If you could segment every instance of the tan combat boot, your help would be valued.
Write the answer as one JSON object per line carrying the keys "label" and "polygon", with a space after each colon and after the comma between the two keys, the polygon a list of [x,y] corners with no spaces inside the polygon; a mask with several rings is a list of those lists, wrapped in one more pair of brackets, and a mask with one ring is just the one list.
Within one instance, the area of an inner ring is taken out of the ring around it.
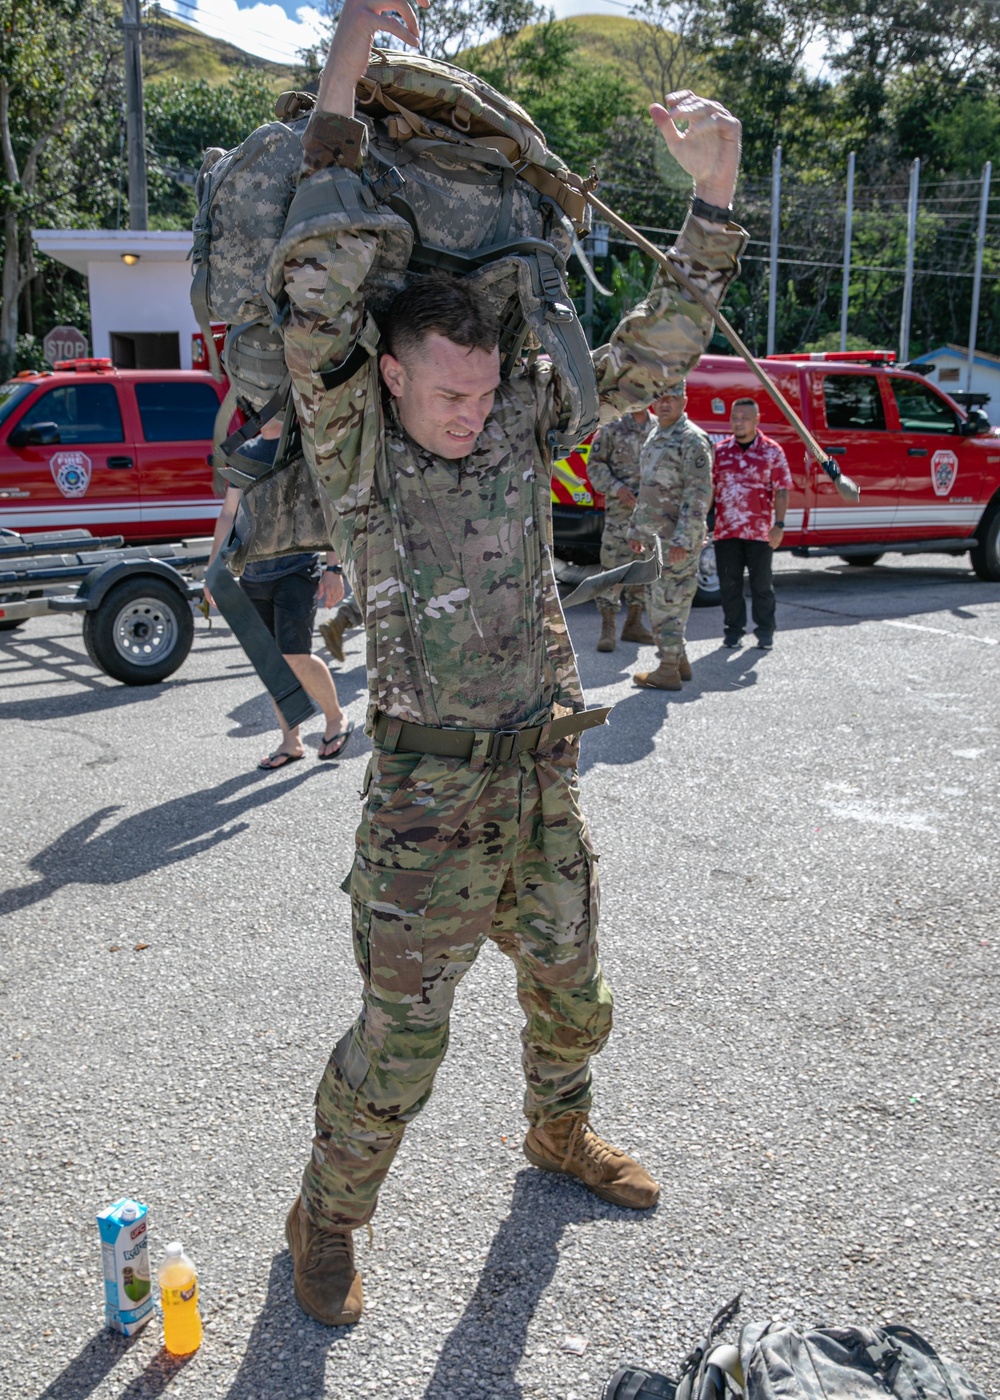
{"label": "tan combat boot", "polygon": [[677,661],[662,659],[655,671],[638,672],[633,675],[633,684],[640,687],[678,691],[682,689],[682,674]]}
{"label": "tan combat boot", "polygon": [[329,1326],[352,1325],[360,1320],[363,1308],[362,1277],[355,1267],[352,1232],[327,1230],[316,1226],[307,1215],[297,1195],[287,1218],[285,1232],[293,1263],[294,1294],[299,1305],[312,1319]]}
{"label": "tan combat boot", "polygon": [[343,646],[343,635],[346,628],[336,612],[332,617],[320,624],[318,629],[329,652],[337,662],[341,663],[345,661]]}
{"label": "tan combat boot", "polygon": [[585,1113],[572,1113],[563,1115],[529,1131],[523,1145],[526,1157],[534,1165],[544,1170],[574,1176],[599,1197],[615,1205],[636,1209],[647,1209],[657,1204],[660,1188],[641,1165],[623,1151],[610,1145],[598,1136],[591,1126]]}
{"label": "tan combat boot", "polygon": [[693,674],[690,662],[683,647],[678,662],[678,667],[682,683],[692,681]]}
{"label": "tan combat boot", "polygon": [[601,623],[601,634],[597,644],[597,652],[614,652],[616,645],[615,610],[610,608],[600,607]]}
{"label": "tan combat boot", "polygon": [[622,640],[635,643],[650,645],[656,641],[653,635],[643,624],[642,619],[643,608],[641,604],[629,604],[621,635]]}

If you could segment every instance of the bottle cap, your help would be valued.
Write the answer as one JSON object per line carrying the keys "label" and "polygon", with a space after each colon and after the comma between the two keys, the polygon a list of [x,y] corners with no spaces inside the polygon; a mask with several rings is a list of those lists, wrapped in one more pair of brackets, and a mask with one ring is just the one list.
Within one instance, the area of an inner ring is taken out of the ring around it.
{"label": "bottle cap", "polygon": [[129,1222],[135,1220],[139,1213],[139,1208],[136,1202],[132,1201],[127,1201],[123,1206],[120,1212],[120,1218],[124,1221]]}
{"label": "bottle cap", "polygon": [[166,1245],[165,1253],[168,1258],[181,1256],[183,1253],[183,1244],[179,1241],[173,1241]]}

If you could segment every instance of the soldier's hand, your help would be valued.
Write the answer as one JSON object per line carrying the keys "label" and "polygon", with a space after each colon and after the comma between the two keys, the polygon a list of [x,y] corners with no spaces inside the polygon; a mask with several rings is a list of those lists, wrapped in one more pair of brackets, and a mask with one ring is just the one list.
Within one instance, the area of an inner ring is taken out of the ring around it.
{"label": "soldier's hand", "polygon": [[643,555],[645,552],[645,545],[638,541],[629,539],[629,546],[632,552],[637,555]]}
{"label": "soldier's hand", "polygon": [[696,195],[709,203],[725,207],[731,205],[740,163],[741,123],[719,103],[698,96],[689,90],[681,90],[668,95],[665,106],[654,103],[649,110],[671,153],[682,167],[694,180]]}
{"label": "soldier's hand", "polygon": [[632,490],[626,486],[621,486],[616,493],[620,502],[627,507],[634,507],[637,500],[636,494]]}
{"label": "soldier's hand", "polygon": [[[412,47],[420,46],[419,26],[414,10],[408,0],[345,0],[339,16],[319,86],[317,104],[322,111],[353,117],[356,85],[368,68],[372,43],[376,34],[382,32],[391,35]],[[414,0],[418,6],[426,8],[430,0]]]}

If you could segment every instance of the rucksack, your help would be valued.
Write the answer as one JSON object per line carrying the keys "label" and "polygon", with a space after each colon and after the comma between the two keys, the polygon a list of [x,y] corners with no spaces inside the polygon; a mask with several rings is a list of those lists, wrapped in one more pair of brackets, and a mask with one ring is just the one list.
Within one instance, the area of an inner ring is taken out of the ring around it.
{"label": "rucksack", "polygon": [[986,1400],[985,1395],[956,1363],[938,1353],[931,1343],[907,1325],[861,1326],[821,1326],[804,1332],[785,1322],[760,1322],[743,1325],[736,1346],[715,1345],[716,1336],[739,1308],[736,1298],[714,1318],[706,1339],[686,1358],[678,1378],[634,1368],[621,1368],[609,1378],[601,1400],[871,1400],[892,1395],[899,1400]]}
{"label": "rucksack", "polygon": [[[366,228],[378,227],[379,256],[364,286],[367,309],[376,322],[393,297],[417,276],[434,268],[473,277],[500,315],[502,373],[507,376],[531,347],[548,354],[561,381],[564,421],[551,446],[565,451],[596,427],[598,407],[590,349],[566,285],[565,266],[577,236],[589,229],[589,209],[581,182],[549,148],[527,113],[476,76],[434,59],[375,50],[367,74],[358,84],[356,114],[368,127],[369,147],[362,178]],[[192,303],[211,357],[216,355],[210,322],[224,321],[228,329],[222,359],[231,389],[218,418],[216,464],[223,479],[248,488],[255,483],[232,455],[271,415],[291,409],[280,327],[285,313],[283,268],[287,251],[304,237],[351,227],[352,211],[330,202],[330,182],[310,181],[297,190],[303,132],[315,99],[309,93],[282,93],[276,104],[276,120],[255,130],[232,152],[209,151],[195,186],[199,209],[194,224]],[[253,504],[258,525],[251,558],[277,552],[262,523],[275,517],[261,495]],[[221,442],[236,405],[248,421],[242,430]]]}

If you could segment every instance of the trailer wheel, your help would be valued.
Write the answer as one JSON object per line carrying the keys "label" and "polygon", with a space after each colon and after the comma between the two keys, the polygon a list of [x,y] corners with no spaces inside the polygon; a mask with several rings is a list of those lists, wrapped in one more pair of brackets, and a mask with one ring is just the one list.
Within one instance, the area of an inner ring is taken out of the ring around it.
{"label": "trailer wheel", "polygon": [[162,579],[152,576],[126,578],[110,589],[96,609],[85,614],[83,622],[83,637],[89,656],[96,666],[113,678],[129,685],[156,684],[176,671],[188,655],[192,644],[194,629],[190,605],[181,592]]}
{"label": "trailer wheel", "polygon": [[978,544],[969,551],[972,568],[979,579],[993,582],[1000,581],[1000,502],[996,502],[988,512],[976,532]]}

